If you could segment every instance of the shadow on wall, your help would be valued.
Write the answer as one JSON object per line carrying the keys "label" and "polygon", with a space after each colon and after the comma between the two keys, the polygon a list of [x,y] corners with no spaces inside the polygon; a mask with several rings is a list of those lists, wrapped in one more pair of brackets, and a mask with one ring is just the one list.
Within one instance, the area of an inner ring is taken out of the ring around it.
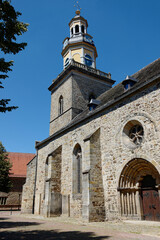
{"label": "shadow on wall", "polygon": [[22,240],[20,239],[27,240],[32,240],[30,239],[39,240],[55,240],[53,239],[62,240],[84,240],[99,240],[111,238],[108,236],[103,236],[97,237],[91,232],[85,232],[71,231],[65,232],[51,231],[41,231],[35,230],[33,231],[25,231],[11,232],[7,231],[3,232],[0,233],[1,239],[6,240]]}

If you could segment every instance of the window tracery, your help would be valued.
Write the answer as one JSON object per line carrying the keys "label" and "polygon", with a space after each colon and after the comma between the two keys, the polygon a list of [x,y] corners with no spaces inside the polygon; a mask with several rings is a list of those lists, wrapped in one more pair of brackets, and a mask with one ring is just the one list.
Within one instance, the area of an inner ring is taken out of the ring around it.
{"label": "window tracery", "polygon": [[127,122],[123,129],[122,136],[123,143],[129,148],[132,149],[134,149],[138,147],[142,144],[144,137],[144,129],[141,123],[137,120],[131,120]]}
{"label": "window tracery", "polygon": [[143,139],[144,131],[143,132],[143,127],[140,125],[136,125],[132,127],[129,132],[129,136],[133,143],[137,144],[135,145],[140,145]]}

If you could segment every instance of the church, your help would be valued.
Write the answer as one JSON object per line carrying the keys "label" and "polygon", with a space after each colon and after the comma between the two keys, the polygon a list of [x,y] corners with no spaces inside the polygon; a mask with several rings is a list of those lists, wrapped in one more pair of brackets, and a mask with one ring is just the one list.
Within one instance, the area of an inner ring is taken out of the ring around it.
{"label": "church", "polygon": [[82,17],[78,9],[69,23],[70,37],[64,38],[62,51],[63,63],[63,71],[54,79],[49,87],[51,95],[50,130],[49,137],[40,142],[36,142],[37,156],[28,163],[26,182],[23,187],[22,206],[22,213],[28,213],[50,217],[57,216],[80,218],[86,221],[105,221],[125,219],[160,221],[160,59],[156,60],[131,76],[127,76],[123,81],[113,87],[114,82],[110,73],[106,73],[96,68],[97,50],[92,37],[87,31],[88,23],[86,19]]}

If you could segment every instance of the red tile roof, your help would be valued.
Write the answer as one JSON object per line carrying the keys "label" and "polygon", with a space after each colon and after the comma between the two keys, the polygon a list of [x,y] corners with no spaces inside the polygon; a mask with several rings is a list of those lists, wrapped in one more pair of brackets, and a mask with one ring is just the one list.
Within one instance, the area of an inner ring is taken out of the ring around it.
{"label": "red tile roof", "polygon": [[27,167],[27,163],[31,161],[35,156],[35,154],[29,153],[19,153],[9,152],[8,155],[8,157],[12,163],[12,168],[10,172],[10,177],[26,177]]}

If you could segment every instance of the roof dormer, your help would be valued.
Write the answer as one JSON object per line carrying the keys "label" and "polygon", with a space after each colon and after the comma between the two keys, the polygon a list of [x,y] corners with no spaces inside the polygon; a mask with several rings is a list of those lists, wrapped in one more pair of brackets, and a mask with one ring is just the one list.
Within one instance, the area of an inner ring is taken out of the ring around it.
{"label": "roof dormer", "polygon": [[127,75],[126,79],[122,81],[122,83],[124,87],[125,91],[129,90],[138,80],[132,77]]}

